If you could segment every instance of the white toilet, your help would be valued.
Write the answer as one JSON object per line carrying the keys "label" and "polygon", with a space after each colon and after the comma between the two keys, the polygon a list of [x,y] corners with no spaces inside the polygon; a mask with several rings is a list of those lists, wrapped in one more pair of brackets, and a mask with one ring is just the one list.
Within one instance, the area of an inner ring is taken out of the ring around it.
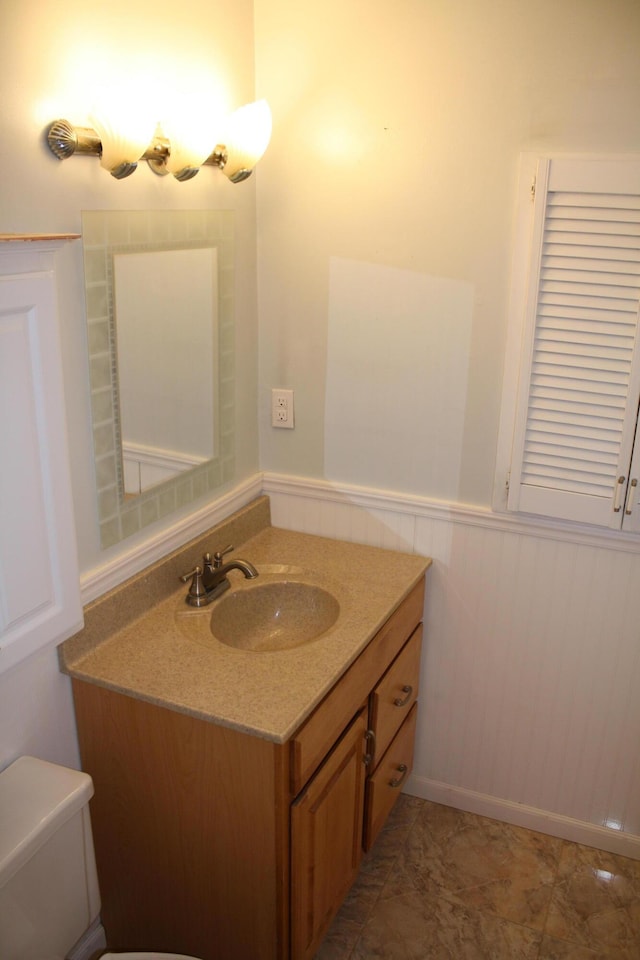
{"label": "white toilet", "polygon": [[[93,782],[87,774],[31,757],[20,758],[0,773],[0,959],[10,960],[87,960],[105,947],[104,932],[99,922],[100,900],[88,804],[93,792]],[[156,952],[117,953],[103,952],[100,960],[196,960],[188,957]]]}

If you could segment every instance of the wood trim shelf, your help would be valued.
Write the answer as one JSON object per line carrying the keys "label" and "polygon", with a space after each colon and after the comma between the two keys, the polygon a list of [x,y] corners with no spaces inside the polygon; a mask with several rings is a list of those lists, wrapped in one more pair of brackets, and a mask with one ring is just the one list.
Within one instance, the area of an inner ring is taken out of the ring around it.
{"label": "wood trim shelf", "polygon": [[46,233],[22,234],[0,233],[0,242],[4,243],[19,242],[61,241],[80,239],[81,235],[74,233]]}

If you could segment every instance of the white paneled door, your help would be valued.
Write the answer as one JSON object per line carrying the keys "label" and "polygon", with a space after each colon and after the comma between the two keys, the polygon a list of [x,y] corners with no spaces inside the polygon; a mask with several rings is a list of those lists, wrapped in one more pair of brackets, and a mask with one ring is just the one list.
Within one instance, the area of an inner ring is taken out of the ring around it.
{"label": "white paneled door", "polygon": [[47,242],[13,240],[0,242],[0,671],[9,668],[49,642],[67,637],[82,621],[66,430],[52,244]]}

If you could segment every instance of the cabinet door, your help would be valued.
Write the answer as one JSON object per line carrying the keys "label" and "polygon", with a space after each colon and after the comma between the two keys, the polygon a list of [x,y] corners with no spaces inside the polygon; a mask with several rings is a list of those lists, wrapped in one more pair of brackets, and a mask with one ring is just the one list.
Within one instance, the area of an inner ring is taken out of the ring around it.
{"label": "cabinet door", "polygon": [[365,768],[364,763],[366,723],[366,710],[362,709],[316,774],[293,804],[291,819],[291,925],[292,960],[305,960],[313,956],[357,874],[362,856],[362,834]]}

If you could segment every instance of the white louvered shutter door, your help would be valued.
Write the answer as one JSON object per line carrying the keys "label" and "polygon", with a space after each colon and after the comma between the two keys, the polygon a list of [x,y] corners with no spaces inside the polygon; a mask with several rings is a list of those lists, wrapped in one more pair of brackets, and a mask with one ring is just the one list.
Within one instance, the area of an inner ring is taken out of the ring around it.
{"label": "white louvered shutter door", "polygon": [[536,188],[531,270],[509,492],[509,509],[617,528],[621,528],[640,396],[640,347],[638,343],[640,288],[640,161],[544,160],[539,165]]}

